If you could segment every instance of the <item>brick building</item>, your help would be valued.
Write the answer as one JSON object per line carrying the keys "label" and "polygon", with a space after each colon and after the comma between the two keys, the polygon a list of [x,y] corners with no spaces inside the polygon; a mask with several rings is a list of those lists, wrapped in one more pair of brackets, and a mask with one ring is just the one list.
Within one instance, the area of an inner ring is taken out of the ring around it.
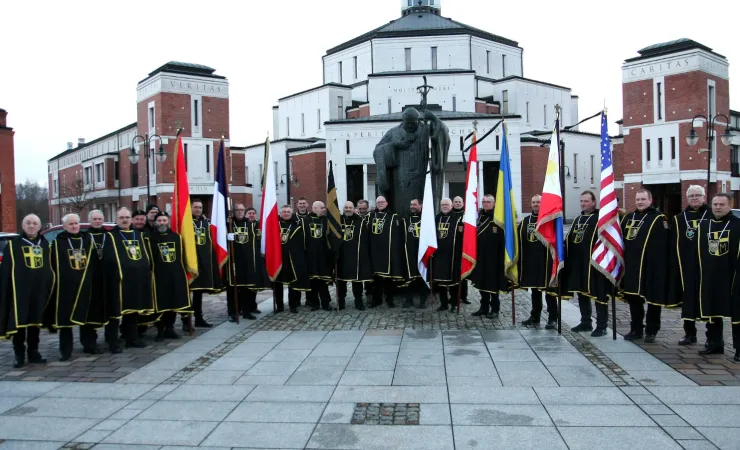
{"label": "brick building", "polygon": [[[148,203],[153,203],[171,212],[174,177],[174,152],[177,129],[181,127],[191,195],[202,199],[207,213],[210,206],[214,182],[215,168],[221,137],[225,137],[225,161],[231,196],[234,201],[251,203],[251,196],[246,192],[243,152],[231,152],[229,146],[229,86],[226,77],[216,74],[214,69],[196,64],[170,62],[153,71],[137,85],[136,121],[117,130],[89,142],[79,138],[78,144],[68,143],[68,149],[49,160],[50,219],[56,225],[67,212],[80,211],[84,214],[93,209],[102,209],[108,222],[114,220],[116,209],[120,206],[143,209]],[[129,158],[133,147],[140,156],[134,165]],[[163,162],[155,154],[161,146],[166,156]],[[149,137],[149,148],[144,144]],[[150,158],[145,157],[149,149]]]}
{"label": "brick building", "polygon": [[14,133],[13,128],[7,126],[7,111],[0,108],[0,231],[7,232],[15,232],[17,227],[16,224],[16,197],[14,163]]}
{"label": "brick building", "polygon": [[[728,59],[706,46],[687,38],[649,46],[638,51],[639,56],[625,60],[622,67],[623,83],[623,119],[619,121],[621,135],[613,140],[615,171],[621,205],[628,209],[634,208],[634,192],[641,187],[648,188],[653,194],[656,206],[669,215],[676,214],[686,206],[685,192],[690,184],[703,185],[709,194],[716,192],[734,192],[737,197],[740,186],[740,160],[737,155],[740,136],[734,136],[730,145],[725,145],[720,137],[729,128],[731,135],[740,130],[740,113],[730,110]],[[699,115],[715,120],[715,132],[711,152],[706,152],[710,144],[706,138],[707,124]],[[693,127],[699,138],[698,145],[688,146],[686,138]],[[707,189],[708,162],[711,179]]]}

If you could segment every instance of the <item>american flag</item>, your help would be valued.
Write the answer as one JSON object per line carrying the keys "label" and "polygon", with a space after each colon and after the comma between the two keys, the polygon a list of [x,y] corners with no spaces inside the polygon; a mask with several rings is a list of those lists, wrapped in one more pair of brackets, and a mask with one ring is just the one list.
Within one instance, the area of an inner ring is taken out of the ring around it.
{"label": "american flag", "polygon": [[614,285],[618,283],[624,272],[624,244],[618,214],[618,204],[614,186],[614,179],[610,141],[608,134],[606,112],[604,111],[601,116],[601,185],[598,226],[598,241],[593,250],[591,264],[607,277]]}

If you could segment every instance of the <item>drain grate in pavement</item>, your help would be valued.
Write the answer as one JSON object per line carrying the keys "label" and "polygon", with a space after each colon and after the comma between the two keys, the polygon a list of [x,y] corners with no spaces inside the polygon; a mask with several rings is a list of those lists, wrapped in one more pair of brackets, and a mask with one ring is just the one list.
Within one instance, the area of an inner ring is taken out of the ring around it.
{"label": "drain grate in pavement", "polygon": [[353,415],[351,420],[351,424],[358,425],[419,425],[420,409],[420,404],[416,403],[356,403]]}

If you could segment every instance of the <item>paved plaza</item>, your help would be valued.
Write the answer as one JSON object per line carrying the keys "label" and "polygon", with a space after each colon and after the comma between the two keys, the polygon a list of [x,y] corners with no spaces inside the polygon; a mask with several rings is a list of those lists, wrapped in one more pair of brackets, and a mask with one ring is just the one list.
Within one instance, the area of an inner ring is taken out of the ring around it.
{"label": "paved plaza", "polygon": [[[511,297],[502,297],[502,315],[497,321],[469,317],[476,308],[477,298],[459,314],[382,307],[368,311],[310,312],[272,314],[272,298],[266,292],[260,296],[261,317],[257,321],[225,322],[223,296],[208,298],[207,314],[220,325],[180,340],[154,344],[151,330],[146,337],[150,347],[117,355],[87,356],[75,353],[68,367],[57,362],[15,371],[0,359],[0,449],[93,449],[170,450],[187,448],[328,449],[698,449],[740,449],[740,387],[733,386],[740,371],[728,354],[708,360],[692,359],[698,348],[678,349],[672,335],[678,333],[675,312],[664,311],[664,338],[656,344],[639,346],[626,341],[575,334],[569,330],[579,321],[577,306],[563,302],[563,333],[512,325]],[[515,298],[517,322],[527,318],[530,296],[520,291]],[[43,332],[45,357],[56,361],[55,343]],[[0,357],[7,358],[9,343],[1,343]],[[626,318],[620,305],[618,331]]]}

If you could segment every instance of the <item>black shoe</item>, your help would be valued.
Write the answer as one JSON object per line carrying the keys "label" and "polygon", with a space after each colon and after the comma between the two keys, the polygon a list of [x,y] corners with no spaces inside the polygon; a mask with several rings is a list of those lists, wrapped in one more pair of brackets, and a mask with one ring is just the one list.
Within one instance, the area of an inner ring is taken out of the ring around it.
{"label": "black shoe", "polygon": [[476,317],[484,316],[488,314],[488,311],[481,309],[479,309],[479,310],[471,314],[471,316]]}
{"label": "black shoe", "polygon": [[340,311],[345,310],[346,308],[345,304],[340,304],[342,305],[338,305],[337,310]]}
{"label": "black shoe", "polygon": [[[298,313],[298,309],[296,307],[292,307],[291,309],[290,307],[290,312],[296,314]],[[279,312],[281,312],[280,310]]]}
{"label": "black shoe", "polygon": [[687,335],[682,338],[678,343],[678,345],[683,346],[691,345],[697,343],[697,337],[695,336],[689,336]]}
{"label": "black shoe", "polygon": [[174,328],[170,327],[169,327],[164,330],[164,338],[171,339],[180,339],[180,336],[175,332]]}
{"label": "black shoe", "polygon": [[244,319],[251,320],[256,320],[256,317],[254,316],[250,313],[246,313],[242,315],[243,320]]}
{"label": "black shoe", "polygon": [[136,341],[131,342],[127,342],[126,345],[127,348],[144,348],[148,345],[142,341],[137,339]]}
{"label": "black shoe", "polygon": [[42,356],[37,350],[29,350],[28,353],[28,362],[32,364],[43,364],[47,362],[48,361],[44,358]]}
{"label": "black shoe", "polygon": [[699,355],[709,355],[720,354],[724,354],[724,348],[719,346],[712,346],[707,348],[703,349],[698,352]]}
{"label": "black shoe", "polygon": [[572,328],[571,329],[572,332],[589,332],[593,331],[593,327],[590,323],[588,324],[582,323]]}
{"label": "black shoe", "polygon": [[442,305],[436,309],[436,312],[446,312],[448,308],[447,307],[446,305]]}
{"label": "black shoe", "polygon": [[547,323],[544,328],[547,330],[557,329],[557,320],[548,320]]}
{"label": "black shoe", "polygon": [[251,314],[261,314],[261,311],[258,309],[254,309],[256,310],[251,311]]}
{"label": "black shoe", "polygon": [[486,317],[491,320],[497,320],[499,317],[499,312],[490,312]]}
{"label": "black shoe", "polygon": [[237,321],[236,316],[234,315],[230,315],[228,321],[232,323],[236,323]]}
{"label": "black shoe", "polygon": [[454,304],[450,306],[449,311],[451,313],[457,313],[457,305],[454,305]]}
{"label": "black shoe", "polygon": [[403,309],[412,308],[413,308],[413,299],[406,299],[403,304],[402,307]]}
{"label": "black shoe", "polygon": [[606,335],[607,333],[606,328],[602,328],[598,327],[591,333],[591,337],[602,337]]}
{"label": "black shoe", "polygon": [[646,334],[644,340],[645,343],[655,343],[656,339],[656,334]]}
{"label": "black shoe", "polygon": [[118,354],[122,353],[122,350],[120,346],[121,345],[115,344],[109,344],[109,351],[114,354]]}
{"label": "black shoe", "polygon": [[643,339],[643,332],[641,331],[630,331],[629,333],[624,336],[624,340],[631,341],[642,339]]}
{"label": "black shoe", "polygon": [[740,350],[736,350],[735,356],[734,356],[733,360],[736,362],[740,362]]}
{"label": "black shoe", "polygon": [[98,347],[90,347],[92,348],[85,347],[87,348],[83,348],[83,353],[93,355],[98,355],[103,353],[103,350]]}
{"label": "black shoe", "polygon": [[427,304],[426,297],[424,300],[420,299],[419,306],[418,304],[417,309],[421,309],[422,310],[427,308]]}
{"label": "black shoe", "polygon": [[194,326],[197,328],[211,328],[214,326],[213,325],[209,323],[202,317],[196,317]]}
{"label": "black shoe", "polygon": [[391,309],[395,308],[396,307],[394,303],[392,302],[388,302],[387,305],[388,308]]}
{"label": "black shoe", "polygon": [[[190,329],[190,324],[189,317],[187,321],[182,321],[182,331],[185,333],[189,333]],[[234,321],[236,320],[234,317]]]}
{"label": "black shoe", "polygon": [[310,309],[311,312],[314,312],[319,310],[321,308],[317,306],[311,306]]}
{"label": "black shoe", "polygon": [[60,362],[64,362],[70,360],[71,358],[71,354],[67,354],[69,355],[61,355],[59,360]]}
{"label": "black shoe", "polygon": [[330,306],[325,306],[321,308],[322,310],[327,311],[333,311],[332,307]]}
{"label": "black shoe", "polygon": [[155,342],[163,342],[164,340],[164,329],[159,329],[155,338]]}
{"label": "black shoe", "polygon": [[466,299],[462,299],[461,302],[461,303],[465,304],[469,304],[468,305],[472,303]]}
{"label": "black shoe", "polygon": [[524,326],[539,325],[540,321],[539,319],[536,319],[532,316],[531,315],[528,319],[520,323]]}
{"label": "black shoe", "polygon": [[25,364],[25,358],[23,352],[19,353],[16,353],[14,361],[13,368],[17,369],[23,367]]}

